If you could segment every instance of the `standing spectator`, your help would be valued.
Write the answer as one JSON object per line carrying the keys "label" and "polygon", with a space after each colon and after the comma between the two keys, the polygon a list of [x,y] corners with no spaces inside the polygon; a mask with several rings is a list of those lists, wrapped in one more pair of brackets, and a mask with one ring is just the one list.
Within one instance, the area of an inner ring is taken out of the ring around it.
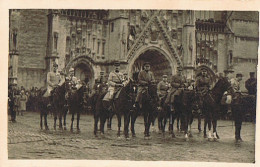
{"label": "standing spectator", "polygon": [[26,110],[27,95],[25,94],[25,90],[23,89],[22,88],[21,93],[19,99],[19,111],[20,111],[22,116],[23,116],[23,112],[27,111]]}
{"label": "standing spectator", "polygon": [[17,90],[15,91],[14,102],[14,110],[19,116],[19,109],[18,111],[19,104],[19,100],[20,94],[19,90]]}
{"label": "standing spectator", "polygon": [[14,110],[14,95],[15,87],[12,87],[11,84],[8,88],[8,105],[11,116],[11,120],[9,121],[16,122],[16,114]]}
{"label": "standing spectator", "polygon": [[250,72],[250,78],[245,82],[245,86],[248,91],[248,94],[251,95],[256,95],[257,91],[257,79],[255,78],[255,74],[254,72]]}

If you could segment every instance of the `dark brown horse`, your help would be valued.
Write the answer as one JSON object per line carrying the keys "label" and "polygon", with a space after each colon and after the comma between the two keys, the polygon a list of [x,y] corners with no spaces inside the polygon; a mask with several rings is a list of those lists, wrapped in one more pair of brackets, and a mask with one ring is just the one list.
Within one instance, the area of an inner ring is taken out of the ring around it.
{"label": "dark brown horse", "polygon": [[[157,86],[154,84],[149,84],[147,90],[142,94],[141,103],[142,107],[140,109],[140,106],[137,106],[137,111],[138,115],[141,114],[143,114],[144,120],[145,129],[144,134],[145,139],[149,139],[150,135],[150,126],[152,122],[153,121],[154,121],[155,112],[157,112],[158,103],[157,90]],[[133,121],[132,121],[131,121],[131,125],[133,123],[134,125],[135,121],[136,118],[133,118]],[[132,125],[131,126],[131,130],[132,129]],[[135,116],[137,117],[137,115]]]}
{"label": "dark brown horse", "polygon": [[36,92],[35,101],[38,111],[40,111],[40,126],[42,130],[43,128],[43,119],[44,117],[44,122],[45,130],[49,130],[47,120],[47,116],[50,111],[50,107],[48,106],[49,102],[49,97],[43,97],[43,96],[46,91],[47,90],[42,88],[40,89]]}
{"label": "dark brown horse", "polygon": [[87,90],[88,87],[84,84],[78,89],[73,89],[71,84],[69,83],[71,82],[66,82],[68,85],[68,97],[67,101],[69,113],[72,114],[71,123],[71,125],[70,130],[73,131],[73,129],[74,115],[77,114],[77,131],[80,131],[79,125],[80,117],[81,112],[84,110],[84,94]]}
{"label": "dark brown horse", "polygon": [[210,139],[212,138],[211,127],[211,122],[213,125],[213,137],[215,141],[218,137],[217,136],[217,129],[216,131],[217,125],[217,121],[218,117],[219,107],[220,106],[222,97],[225,91],[227,91],[230,89],[231,85],[227,78],[223,77],[221,78],[220,78],[211,91],[208,92],[203,98],[202,111],[205,116],[204,123],[204,127],[207,123],[208,125],[208,131],[209,129],[208,135],[208,139]]}
{"label": "dark brown horse", "polygon": [[66,117],[68,109],[65,105],[65,97],[66,89],[69,89],[65,86],[68,85],[64,82],[61,86],[59,86],[52,91],[52,111],[54,118],[54,128],[56,131],[56,122],[58,117],[59,119],[59,129],[63,129],[62,122],[62,117],[63,119],[64,130],[66,130]]}

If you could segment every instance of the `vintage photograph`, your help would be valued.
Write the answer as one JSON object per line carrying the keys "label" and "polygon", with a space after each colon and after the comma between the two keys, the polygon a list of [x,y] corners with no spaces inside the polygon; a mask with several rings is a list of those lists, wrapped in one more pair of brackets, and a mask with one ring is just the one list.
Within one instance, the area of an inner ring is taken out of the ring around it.
{"label": "vintage photograph", "polygon": [[8,95],[8,126],[7,147],[9,160],[113,160],[150,161],[226,162],[255,164],[256,101],[257,89],[257,75],[259,36],[259,11],[205,10],[186,10],[102,9],[9,9]]}

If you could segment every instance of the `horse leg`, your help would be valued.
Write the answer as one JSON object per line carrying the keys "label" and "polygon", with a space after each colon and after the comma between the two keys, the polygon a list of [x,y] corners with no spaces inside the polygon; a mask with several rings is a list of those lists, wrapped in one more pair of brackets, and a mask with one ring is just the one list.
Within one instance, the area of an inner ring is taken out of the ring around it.
{"label": "horse leg", "polygon": [[41,131],[43,127],[42,126],[42,121],[43,113],[41,111],[40,116],[40,123]]}
{"label": "horse leg", "polygon": [[174,131],[174,122],[176,118],[175,114],[171,114],[170,118],[172,123],[170,125],[170,131],[172,135],[172,138],[175,138],[176,137]]}
{"label": "horse leg", "polygon": [[79,125],[80,117],[80,112],[77,112],[77,131],[80,131]]}
{"label": "horse leg", "polygon": [[54,120],[54,130],[56,130],[56,126],[57,116],[55,113]]}
{"label": "horse leg", "polygon": [[148,114],[146,113],[144,113],[144,121],[145,129],[144,133],[145,137],[148,137],[147,130],[148,125],[147,127],[148,124]]}
{"label": "horse leg", "polygon": [[104,128],[106,120],[106,115],[105,117],[104,115],[100,117],[100,129],[101,135],[104,135]]}
{"label": "horse leg", "polygon": [[134,125],[137,117],[137,113],[135,111],[133,114],[132,112],[131,119],[131,129],[132,137],[136,137],[135,130],[135,129]]}
{"label": "horse leg", "polygon": [[49,130],[47,122],[47,113],[45,113],[44,118],[44,120],[45,130]]}
{"label": "horse leg", "polygon": [[117,114],[118,124],[118,128],[117,137],[120,137],[120,133],[121,123],[121,115],[119,114]]}
{"label": "horse leg", "polygon": [[177,121],[176,119],[177,123],[176,126],[177,124],[177,129],[180,133],[180,124],[179,126],[180,122],[180,119],[178,115],[177,117]]}
{"label": "horse leg", "polygon": [[198,118],[198,129],[200,133],[201,131],[201,117],[199,113]]}
{"label": "horse leg", "polygon": [[63,117],[64,115],[64,121],[63,119],[64,123],[63,121],[64,126],[64,130],[67,130],[66,125],[66,121],[67,111],[65,111]]}
{"label": "horse leg", "polygon": [[125,138],[129,138],[129,129],[130,115],[129,113],[125,113],[124,116],[124,132]]}
{"label": "horse leg", "polygon": [[74,117],[74,113],[72,113],[71,124],[70,132],[71,131],[73,131],[73,125]]}
{"label": "horse leg", "polygon": [[204,138],[208,137],[207,136],[206,132],[207,130],[208,119],[207,116],[205,116],[204,121],[204,128],[203,132],[204,134]]}
{"label": "horse leg", "polygon": [[99,117],[95,115],[94,116],[94,134],[97,138],[97,132],[98,128],[96,127],[98,127],[98,123]]}
{"label": "horse leg", "polygon": [[208,131],[209,129],[208,134],[208,139],[211,139],[212,138],[211,134],[212,136],[211,130],[212,122],[212,118],[211,118],[209,119],[208,120]]}
{"label": "horse leg", "polygon": [[59,112],[59,129],[62,130],[62,116]]}
{"label": "horse leg", "polygon": [[151,122],[152,124],[153,119],[153,115],[152,114],[148,114],[148,119],[147,132],[149,138],[150,136],[150,131],[149,133]]}

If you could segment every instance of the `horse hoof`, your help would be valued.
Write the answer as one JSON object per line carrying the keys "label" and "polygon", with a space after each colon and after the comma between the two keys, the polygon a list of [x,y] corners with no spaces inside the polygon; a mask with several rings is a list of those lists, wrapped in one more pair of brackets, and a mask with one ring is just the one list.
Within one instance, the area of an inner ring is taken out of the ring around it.
{"label": "horse hoof", "polygon": [[80,129],[78,127],[77,131],[80,132]]}
{"label": "horse hoof", "polygon": [[125,138],[128,142],[130,140],[129,136],[125,136]]}
{"label": "horse hoof", "polygon": [[66,126],[65,128],[64,126],[64,130],[67,130]]}
{"label": "horse hoof", "polygon": [[175,134],[173,132],[172,137],[172,138],[176,138]]}
{"label": "horse hoof", "polygon": [[204,138],[207,138],[207,136],[208,135],[204,134]]}
{"label": "horse hoof", "polygon": [[144,139],[147,140],[150,138],[147,136],[145,136]]}
{"label": "horse hoof", "polygon": [[131,136],[135,138],[136,136],[136,134],[131,134],[133,135]]}
{"label": "horse hoof", "polygon": [[47,128],[46,126],[45,130],[49,130],[48,126]]}
{"label": "horse hoof", "polygon": [[190,132],[189,137],[193,137],[193,136]]}
{"label": "horse hoof", "polygon": [[70,129],[70,132],[73,132],[73,129]]}

